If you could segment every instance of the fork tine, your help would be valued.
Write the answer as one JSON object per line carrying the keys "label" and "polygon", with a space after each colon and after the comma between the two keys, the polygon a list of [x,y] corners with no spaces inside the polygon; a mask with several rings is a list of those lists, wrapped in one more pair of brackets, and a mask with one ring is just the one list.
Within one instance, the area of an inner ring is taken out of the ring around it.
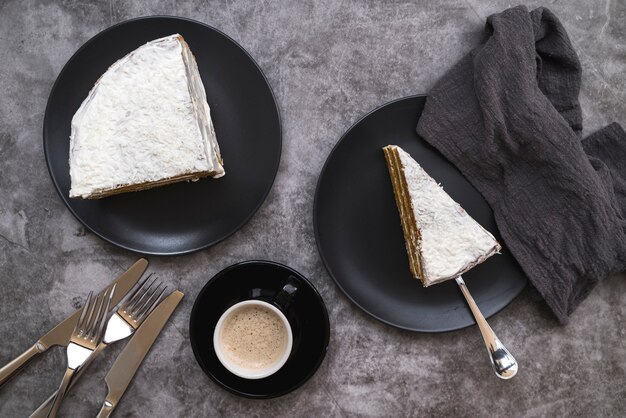
{"label": "fork tine", "polygon": [[168,288],[167,286],[164,286],[163,289],[155,300],[146,312],[143,314],[142,321],[156,308],[163,299],[163,297]]}
{"label": "fork tine", "polygon": [[87,296],[87,300],[86,300],[77,322],[76,323],[75,331],[78,331],[78,333],[81,333],[84,328],[85,330],[85,317],[87,314],[88,309],[89,311],[89,305],[91,302],[91,297],[93,296],[93,292],[89,292]]}
{"label": "fork tine", "polygon": [[111,306],[111,301],[114,294],[116,287],[115,283],[110,289],[105,308],[103,311],[103,315],[100,319],[100,323],[97,331],[96,340],[100,340],[103,334],[104,329],[108,319]]}
{"label": "fork tine", "polygon": [[132,317],[136,317],[143,311],[145,307],[150,305],[151,301],[155,295],[159,291],[161,286],[162,286],[162,282],[161,284],[160,281],[154,289],[149,289],[144,296],[145,296],[144,300],[140,303],[139,302],[132,313]]}
{"label": "fork tine", "polygon": [[97,303],[99,295],[95,294],[91,298],[87,314],[84,322],[82,331],[83,335],[86,335],[89,329],[91,320],[92,320],[95,308],[97,307]]}
{"label": "fork tine", "polygon": [[138,298],[129,308],[126,312],[131,316],[135,316],[137,312],[140,308],[154,291],[153,286],[156,284],[157,289],[161,283],[156,283],[156,280],[159,278],[155,277],[147,288],[145,288]]}
{"label": "fork tine", "polygon": [[137,289],[133,291],[129,297],[127,297],[121,307],[124,311],[128,311],[129,307],[136,302],[136,300],[140,297],[144,290],[145,287],[149,282],[148,289],[156,279],[155,277],[151,282],[150,279],[155,273],[150,273],[141,283],[137,288]]}
{"label": "fork tine", "polygon": [[95,330],[99,324],[99,319],[103,306],[106,295],[107,296],[109,289],[107,289],[104,293],[97,298],[97,302],[94,308],[94,314],[91,319],[87,336],[88,339],[93,341],[95,336]]}
{"label": "fork tine", "polygon": [[99,298],[100,300],[100,295],[98,295],[94,298],[92,298],[90,305],[89,314],[88,314],[84,324],[83,332],[82,333],[85,338],[88,338],[92,327],[94,316],[95,311],[98,304]]}
{"label": "fork tine", "polygon": [[161,298],[166,290],[167,290],[167,286],[163,286],[160,292],[157,293],[162,284],[160,284],[155,291],[153,295],[149,298],[144,307],[137,313],[136,320],[138,322],[142,321],[158,304],[160,302]]}
{"label": "fork tine", "polygon": [[112,290],[112,287],[109,287],[103,295],[100,304],[97,314],[94,319],[94,324],[92,330],[92,340],[95,341],[98,336],[98,332],[102,319],[108,316],[108,312],[106,307],[107,303],[110,298]]}
{"label": "fork tine", "polygon": [[83,333],[84,327],[84,323],[87,311],[92,299],[93,292],[89,292],[85,303],[82,308],[81,314],[76,324],[75,328],[75,332],[79,334],[79,335]]}
{"label": "fork tine", "polygon": [[106,317],[107,313],[105,304],[109,298],[111,292],[111,288],[107,288],[107,289],[102,296],[98,305],[98,312],[93,320],[93,325],[91,328],[90,337],[92,341],[95,341],[98,334],[98,329],[100,329],[100,323],[102,322],[102,318]]}

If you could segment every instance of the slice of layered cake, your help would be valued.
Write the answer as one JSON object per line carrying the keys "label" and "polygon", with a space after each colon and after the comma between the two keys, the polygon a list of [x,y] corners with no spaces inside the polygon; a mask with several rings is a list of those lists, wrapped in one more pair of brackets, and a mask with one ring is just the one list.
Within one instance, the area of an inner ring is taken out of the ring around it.
{"label": "slice of layered cake", "polygon": [[390,145],[383,148],[392,182],[396,203],[399,211],[409,262],[410,271],[413,277],[420,279],[425,287],[450,279],[456,278],[499,251],[501,247],[492,235],[466,213],[464,209],[448,195],[438,183],[424,171],[422,167],[407,153],[398,146]]}
{"label": "slice of layered cake", "polygon": [[224,175],[223,165],[203,85],[194,56],[182,36],[175,34],[146,43],[114,63],[99,79],[72,119],[69,158],[71,182],[70,197],[99,198],[118,193],[141,190],[176,182],[204,177],[220,177]]}

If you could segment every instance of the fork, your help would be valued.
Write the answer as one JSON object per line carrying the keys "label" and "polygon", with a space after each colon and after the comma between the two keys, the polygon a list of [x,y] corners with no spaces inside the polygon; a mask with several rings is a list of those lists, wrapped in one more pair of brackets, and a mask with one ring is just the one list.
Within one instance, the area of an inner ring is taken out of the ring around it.
{"label": "fork", "polygon": [[112,297],[115,291],[116,284],[109,288],[100,296],[93,298],[93,292],[90,292],[70,339],[67,349],[67,368],[59,388],[51,406],[47,416],[51,418],[55,417],[58,411],[63,399],[69,388],[69,385],[75,373],[89,358],[94,352],[97,346],[101,341],[109,311]]}
{"label": "fork", "polygon": [[[139,285],[136,290],[131,293],[116,312],[109,318],[106,328],[103,339],[97,346],[94,352],[81,368],[71,382],[69,388],[73,386],[90,364],[109,344],[126,338],[133,334],[136,330],[161,301],[163,295],[167,289],[160,281],[156,283],[158,278],[150,279],[154,274],[150,274]],[[29,418],[44,418],[50,404],[56,396],[56,391],[32,413]]]}

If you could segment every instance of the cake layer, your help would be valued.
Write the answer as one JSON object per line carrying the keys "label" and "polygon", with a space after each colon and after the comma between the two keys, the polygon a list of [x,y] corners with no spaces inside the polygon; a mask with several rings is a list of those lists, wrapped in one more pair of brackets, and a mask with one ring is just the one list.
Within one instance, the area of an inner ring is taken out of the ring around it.
{"label": "cake layer", "polygon": [[140,191],[183,181],[194,181],[201,178],[208,177],[210,173],[192,173],[194,174],[189,174],[177,176],[176,177],[143,183],[121,186],[114,189],[109,189],[101,191],[97,190],[92,191],[88,198],[91,199],[97,199],[122,193]]}
{"label": "cake layer", "polygon": [[464,209],[448,195],[434,179],[430,177],[414,159],[398,146],[388,145],[384,150],[401,219],[412,275],[422,281],[423,285],[427,286],[457,277],[483,261],[500,250],[500,246],[492,235],[466,213]]}
{"label": "cake layer", "polygon": [[416,278],[422,277],[423,274],[421,266],[419,246],[418,245],[420,237],[419,231],[416,227],[416,224],[408,196],[406,193],[407,188],[405,179],[402,175],[400,164],[397,151],[391,147],[388,146],[383,149],[392,183],[396,204],[400,214],[401,224],[405,241],[411,274]]}

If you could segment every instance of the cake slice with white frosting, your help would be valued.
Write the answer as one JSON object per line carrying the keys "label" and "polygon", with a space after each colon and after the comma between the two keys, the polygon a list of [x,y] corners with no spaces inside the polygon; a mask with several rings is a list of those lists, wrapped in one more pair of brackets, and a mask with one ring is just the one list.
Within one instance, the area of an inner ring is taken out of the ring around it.
{"label": "cake slice with white frosting", "polygon": [[501,247],[494,237],[471,217],[458,203],[453,200],[433,178],[429,176],[412,157],[398,146],[390,145],[383,148],[392,182],[396,203],[398,207],[408,255],[411,274],[420,279],[425,287],[450,279],[456,278],[499,251]]}
{"label": "cake slice with white frosting", "polygon": [[116,62],[100,77],[72,119],[69,158],[71,183],[70,198],[99,198],[118,193],[141,190],[176,182],[204,177],[221,177],[225,173],[203,85],[194,56],[182,36],[176,34],[154,40],[138,48]]}

